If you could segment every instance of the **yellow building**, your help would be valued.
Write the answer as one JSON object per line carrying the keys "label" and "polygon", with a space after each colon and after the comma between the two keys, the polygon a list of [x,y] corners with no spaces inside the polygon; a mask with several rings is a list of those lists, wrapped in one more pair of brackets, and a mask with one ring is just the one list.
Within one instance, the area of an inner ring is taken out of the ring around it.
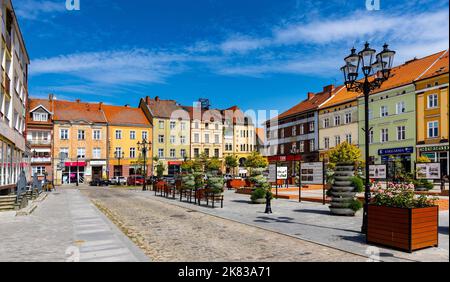
{"label": "yellow building", "polygon": [[[127,177],[131,175],[143,175],[144,161],[142,152],[136,143],[144,141],[152,141],[152,128],[151,123],[140,108],[132,108],[128,106],[116,106],[104,105],[103,108],[108,124],[108,177],[119,176]],[[152,149],[150,145],[150,149],[146,155],[146,167],[145,171],[147,175],[152,175]]]}
{"label": "yellow building", "polygon": [[340,86],[333,89],[329,98],[319,106],[319,146],[320,160],[327,160],[327,152],[341,143],[345,142],[358,145],[358,100],[357,102],[358,94],[359,93],[347,91],[346,86]]}
{"label": "yellow building", "polygon": [[54,124],[53,156],[54,181],[56,185],[78,183],[84,183],[97,178],[106,178],[107,174],[107,122],[104,114],[102,110],[103,104],[84,103],[79,100],[73,102],[58,100],[54,100],[53,120]]}
{"label": "yellow building", "polygon": [[153,157],[157,157],[165,166],[165,175],[175,175],[181,171],[181,164],[185,159],[190,157],[190,134],[191,130],[189,113],[174,100],[161,100],[158,96],[153,99],[147,96],[145,99],[141,99],[139,106],[153,125],[152,139]]}
{"label": "yellow building", "polygon": [[417,114],[416,122],[417,126],[417,152],[418,156],[427,156],[433,162],[437,162],[441,163],[442,175],[449,175],[449,58],[448,49],[430,68],[415,81]]}

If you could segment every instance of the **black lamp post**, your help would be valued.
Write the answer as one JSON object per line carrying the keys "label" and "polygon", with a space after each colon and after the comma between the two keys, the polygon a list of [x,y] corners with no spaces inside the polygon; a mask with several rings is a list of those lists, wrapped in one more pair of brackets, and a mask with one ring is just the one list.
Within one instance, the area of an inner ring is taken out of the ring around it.
{"label": "black lamp post", "polygon": [[[124,152],[116,151],[115,153],[115,157],[118,161],[118,166],[120,170],[120,174],[122,174],[122,169],[120,164],[120,160],[123,159],[124,159]],[[118,184],[116,185],[120,186],[121,185],[120,180],[120,178],[118,178]],[[121,176],[123,175],[118,175]]]}
{"label": "black lamp post", "polygon": [[[364,49],[357,54],[355,48],[351,49],[351,54],[345,58],[345,66],[340,69],[344,75],[344,79],[346,87],[349,91],[359,92],[364,94],[365,112],[365,124],[364,128],[365,136],[365,197],[362,233],[367,233],[368,211],[368,206],[370,202],[371,196],[370,190],[371,186],[369,176],[369,165],[370,153],[369,148],[371,127],[369,129],[369,96],[371,91],[378,88],[389,78],[394,58],[396,52],[389,49],[387,44],[383,45],[383,49],[380,53],[376,54],[376,50],[370,48],[368,43],[366,42]],[[359,71],[361,71],[363,75],[362,79],[358,81]]]}
{"label": "black lamp post", "polygon": [[76,163],[77,169],[76,184],[76,186],[79,186],[79,163],[80,155],[77,155]]}
{"label": "black lamp post", "polygon": [[[294,175],[297,173],[298,173],[298,177],[299,193],[299,202],[301,202],[301,183],[300,174],[301,164],[300,166],[301,160],[301,153],[302,153],[299,148],[295,147],[292,147],[290,152],[294,157],[293,163],[293,167],[292,169],[294,173]],[[299,168],[298,172],[295,171],[295,155],[299,154],[299,159],[298,164],[299,162]]]}
{"label": "black lamp post", "polygon": [[147,139],[143,139],[143,141],[137,143],[139,150],[142,152],[144,164],[143,175],[144,179],[143,184],[143,191],[147,191],[146,180],[146,173],[147,175],[146,168],[146,161],[147,153],[151,148],[152,143],[151,142],[146,140]]}

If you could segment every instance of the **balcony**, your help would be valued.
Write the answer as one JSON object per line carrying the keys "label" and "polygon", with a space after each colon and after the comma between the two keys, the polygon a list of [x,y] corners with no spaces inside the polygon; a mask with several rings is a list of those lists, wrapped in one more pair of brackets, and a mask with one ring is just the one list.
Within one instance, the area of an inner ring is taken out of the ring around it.
{"label": "balcony", "polygon": [[49,157],[35,157],[31,158],[31,163],[51,163],[51,158]]}
{"label": "balcony", "polygon": [[33,145],[51,145],[51,140],[29,140],[30,144]]}

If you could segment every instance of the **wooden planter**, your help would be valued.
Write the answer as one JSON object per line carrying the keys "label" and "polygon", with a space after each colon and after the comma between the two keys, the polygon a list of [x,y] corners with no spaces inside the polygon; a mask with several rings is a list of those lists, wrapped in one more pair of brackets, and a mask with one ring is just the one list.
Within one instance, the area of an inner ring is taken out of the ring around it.
{"label": "wooden planter", "polygon": [[438,206],[426,208],[417,208],[413,209],[401,208],[396,208],[370,205],[368,212],[368,227],[367,242],[391,247],[410,252],[428,247],[438,247],[438,232],[439,210]]}
{"label": "wooden planter", "polygon": [[244,180],[238,179],[231,179],[233,180],[228,180],[227,183],[227,188],[233,188],[235,189],[245,187],[245,183],[246,184]]}

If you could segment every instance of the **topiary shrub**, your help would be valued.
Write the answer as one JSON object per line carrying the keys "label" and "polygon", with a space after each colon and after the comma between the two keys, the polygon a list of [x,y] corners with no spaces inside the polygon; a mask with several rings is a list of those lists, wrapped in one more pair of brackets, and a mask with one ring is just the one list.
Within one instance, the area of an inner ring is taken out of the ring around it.
{"label": "topiary shrub", "polygon": [[349,207],[349,208],[356,212],[362,209],[363,207],[363,205],[359,200],[355,199],[354,199],[350,202]]}
{"label": "topiary shrub", "polygon": [[362,180],[359,176],[355,176],[351,178],[352,185],[355,187],[355,191],[359,193],[364,192],[364,185],[363,178]]}

